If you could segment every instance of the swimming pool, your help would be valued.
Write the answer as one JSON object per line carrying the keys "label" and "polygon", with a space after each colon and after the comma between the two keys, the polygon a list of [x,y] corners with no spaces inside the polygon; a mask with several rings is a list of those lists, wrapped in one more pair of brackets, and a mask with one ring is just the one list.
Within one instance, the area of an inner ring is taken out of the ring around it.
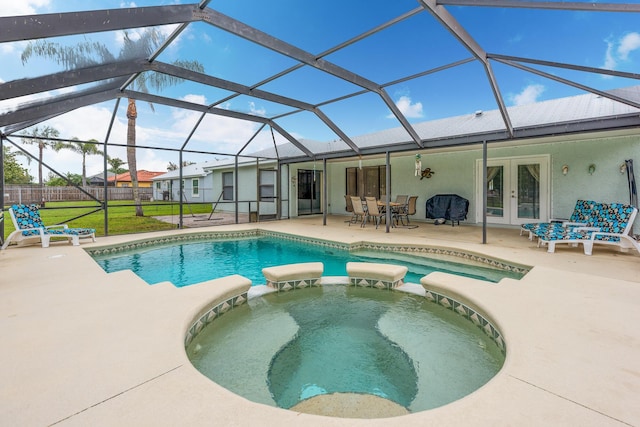
{"label": "swimming pool", "polygon": [[346,276],[346,262],[351,261],[364,261],[401,264],[407,266],[409,270],[404,282],[418,283],[421,277],[433,271],[442,271],[494,282],[506,277],[519,279],[524,274],[520,271],[511,271],[461,263],[391,251],[377,251],[369,249],[351,251],[336,245],[331,246],[295,241],[272,236],[255,236],[242,238],[206,240],[193,242],[177,242],[173,244],[121,252],[113,254],[109,252],[92,256],[105,271],[110,272],[130,269],[148,283],[153,285],[167,280],[180,287],[234,274],[239,274],[250,279],[254,285],[265,284],[262,268],[277,265],[305,262],[321,261],[324,265],[324,276]]}
{"label": "swimming pool", "polygon": [[223,387],[252,401],[282,408],[297,410],[299,404],[321,396],[353,394],[374,396],[388,400],[411,412],[427,410],[455,401],[480,388],[500,370],[504,362],[504,352],[483,330],[455,311],[433,303],[421,296],[403,292],[339,285],[326,285],[317,287],[265,295],[227,312],[202,329],[185,348],[191,362],[200,372]]}

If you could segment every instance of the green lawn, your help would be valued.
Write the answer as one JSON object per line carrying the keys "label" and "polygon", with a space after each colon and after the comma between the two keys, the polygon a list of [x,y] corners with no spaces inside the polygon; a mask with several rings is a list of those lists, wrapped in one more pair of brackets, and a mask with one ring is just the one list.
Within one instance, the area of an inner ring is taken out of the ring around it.
{"label": "green lawn", "polygon": [[[175,229],[177,225],[160,221],[153,218],[154,216],[179,215],[179,204],[175,202],[143,202],[143,210],[144,216],[138,218],[135,214],[135,208],[132,201],[115,201],[108,204],[108,223],[109,235],[127,234],[154,231],[168,230]],[[44,225],[51,225],[64,223],[71,227],[82,227],[95,228],[97,237],[104,235],[104,211],[100,210],[78,219],[72,220],[70,219],[91,212],[100,207],[94,202],[47,202],[46,207],[40,210]],[[211,203],[183,205],[183,215],[210,213],[211,209]],[[9,213],[5,211],[4,235],[5,239],[14,229]]]}

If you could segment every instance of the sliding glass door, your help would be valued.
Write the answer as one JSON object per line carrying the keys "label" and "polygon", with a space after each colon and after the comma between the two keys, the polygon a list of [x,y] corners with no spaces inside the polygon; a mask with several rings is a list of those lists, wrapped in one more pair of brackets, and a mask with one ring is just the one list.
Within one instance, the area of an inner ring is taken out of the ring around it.
{"label": "sliding glass door", "polygon": [[309,170],[301,170],[298,170],[298,215],[305,215],[322,213],[321,196],[321,191],[322,175],[321,171]]}

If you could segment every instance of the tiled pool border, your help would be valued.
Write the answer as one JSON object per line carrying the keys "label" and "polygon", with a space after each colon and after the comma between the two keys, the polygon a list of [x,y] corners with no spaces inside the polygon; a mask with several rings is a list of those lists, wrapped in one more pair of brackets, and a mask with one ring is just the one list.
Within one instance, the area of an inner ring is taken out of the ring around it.
{"label": "tiled pool border", "polygon": [[350,244],[313,238],[290,234],[257,229],[232,231],[189,233],[173,235],[150,239],[145,239],[103,247],[89,248],[85,249],[88,254],[95,257],[171,244],[210,240],[223,240],[267,236],[308,244],[351,251],[364,249],[376,251],[401,253],[413,255],[425,255],[446,256],[458,258],[462,261],[468,261],[486,265],[492,268],[524,275],[529,272],[530,267],[493,258],[481,254],[471,253],[456,249],[432,246],[375,243],[369,242],[358,242]]}
{"label": "tiled pool border", "polygon": [[208,325],[225,313],[247,302],[248,298],[248,293],[245,292],[218,303],[206,310],[201,316],[196,319],[188,329],[185,338],[184,344],[185,348],[189,345],[198,334]]}
{"label": "tiled pool border", "polygon": [[[425,293],[424,298],[449,310],[469,321],[482,330],[498,347],[504,356],[505,355],[507,346],[502,334],[483,314],[452,298],[429,289],[425,289]],[[195,320],[192,325],[188,328],[185,338],[184,347],[187,348],[198,334],[208,325],[225,313],[247,302],[248,298],[247,293],[243,293],[216,304]],[[371,286],[369,287],[383,291],[389,291],[390,288]],[[343,286],[359,286],[354,283],[350,283]],[[290,292],[304,288],[291,288]]]}

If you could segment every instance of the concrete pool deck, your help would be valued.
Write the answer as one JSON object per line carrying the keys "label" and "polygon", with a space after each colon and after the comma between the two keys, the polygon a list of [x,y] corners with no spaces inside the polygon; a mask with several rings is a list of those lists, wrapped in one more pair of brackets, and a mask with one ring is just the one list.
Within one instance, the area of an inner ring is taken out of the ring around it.
{"label": "concrete pool deck", "polygon": [[489,228],[487,245],[481,245],[481,227],[440,225],[419,222],[416,229],[397,228],[386,234],[383,228],[348,226],[341,216],[329,217],[325,227],[321,216],[300,219],[213,227],[206,230],[217,231],[259,228],[349,243],[363,241],[454,247],[534,267],[520,282],[507,279],[493,286],[434,273],[433,282],[473,302],[493,319],[508,343],[507,359],[501,372],[484,387],[461,400],[439,408],[395,418],[345,419],[304,414],[253,403],[212,383],[192,367],[183,350],[185,331],[198,312],[221,293],[206,283],[179,289],[168,283],[149,286],[130,272],[106,274],[83,249],[160,236],[204,231],[199,229],[98,238],[96,243],[82,242],[79,248],[56,242],[46,249],[37,246],[0,250],[0,306],[2,346],[0,369],[0,425],[15,426],[145,426],[149,425],[384,426],[394,425],[483,426],[638,426],[640,422],[640,253],[621,253],[606,247],[596,247],[592,256],[585,256],[580,248],[561,247],[551,255],[512,228]]}

